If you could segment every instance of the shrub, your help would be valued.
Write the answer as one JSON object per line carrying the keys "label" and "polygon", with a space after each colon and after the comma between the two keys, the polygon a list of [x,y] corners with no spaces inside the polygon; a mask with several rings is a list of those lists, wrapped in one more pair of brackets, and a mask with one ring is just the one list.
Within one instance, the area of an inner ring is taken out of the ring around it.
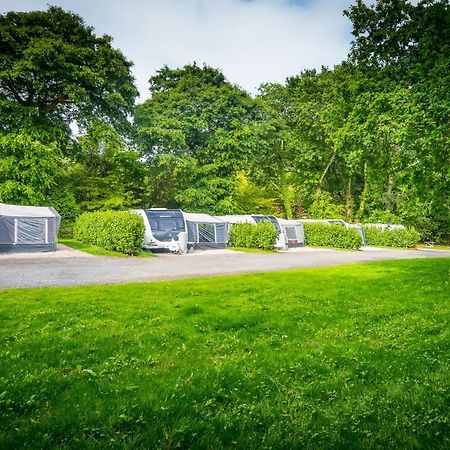
{"label": "shrub", "polygon": [[230,245],[237,247],[254,248],[258,248],[266,250],[270,250],[274,248],[278,234],[273,224],[269,222],[260,222],[256,224],[245,223],[239,224],[232,224],[230,232]]}
{"label": "shrub", "polygon": [[251,247],[252,231],[253,225],[249,223],[243,223],[241,224],[232,224],[230,230],[230,238],[229,236],[230,245],[237,247]]}
{"label": "shrub", "polygon": [[414,228],[396,229],[390,230],[389,228],[382,231],[376,227],[372,226],[364,226],[367,246],[368,245],[387,247],[397,247],[412,248],[420,241],[420,235]]}
{"label": "shrub", "polygon": [[136,254],[140,252],[145,229],[143,221],[141,217],[130,212],[112,211],[102,211],[100,212],[87,212],[78,217],[74,225],[74,238],[84,242],[94,244],[108,250],[121,252],[127,254]]}
{"label": "shrub", "polygon": [[305,223],[304,228],[306,245],[317,246],[322,246],[339,248],[350,249],[354,250],[359,249],[362,243],[361,235],[356,229],[346,228],[344,226],[336,224],[316,223]]}

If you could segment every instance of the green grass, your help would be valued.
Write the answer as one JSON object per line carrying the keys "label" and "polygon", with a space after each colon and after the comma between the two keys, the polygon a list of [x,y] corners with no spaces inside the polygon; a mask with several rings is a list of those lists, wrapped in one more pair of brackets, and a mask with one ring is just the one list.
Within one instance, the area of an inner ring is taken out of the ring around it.
{"label": "green grass", "polygon": [[0,449],[30,448],[87,449],[121,448],[199,448],[294,449],[298,448],[383,449],[442,449],[450,447],[449,412],[450,400],[449,259],[418,259],[262,274],[131,285],[7,290],[0,291]]}
{"label": "green grass", "polygon": [[267,250],[255,248],[241,247],[227,247],[228,250],[237,251],[237,252],[256,253],[277,253],[277,251],[275,250]]}
{"label": "green grass", "polygon": [[450,246],[446,245],[434,244],[435,245],[418,244],[417,247],[419,249],[426,249],[431,250],[429,249],[436,250],[441,250],[450,251]]}
{"label": "green grass", "polygon": [[[63,244],[67,246],[84,252],[96,256],[124,257],[129,257],[131,256],[120,252],[107,250],[101,247],[92,244],[84,243],[72,238],[58,238],[58,243]],[[155,256],[152,252],[148,251],[142,251],[135,257],[153,257]]]}

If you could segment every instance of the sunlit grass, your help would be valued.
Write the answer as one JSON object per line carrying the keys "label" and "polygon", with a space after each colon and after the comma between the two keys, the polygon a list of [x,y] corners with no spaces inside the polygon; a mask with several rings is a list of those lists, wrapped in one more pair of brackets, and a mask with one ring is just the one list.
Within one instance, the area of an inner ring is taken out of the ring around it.
{"label": "sunlit grass", "polygon": [[348,449],[387,448],[449,448],[450,363],[449,259],[397,261],[263,274],[128,285],[64,288],[25,289],[0,291],[0,449],[27,448],[275,448],[337,448]]}
{"label": "sunlit grass", "polygon": [[[72,238],[59,238],[58,243],[62,244],[67,246],[84,252],[96,256],[126,257],[126,258],[131,256],[120,252],[107,250],[101,247],[92,244],[84,243]],[[148,251],[142,251],[134,257],[151,257],[155,256],[152,252]]]}

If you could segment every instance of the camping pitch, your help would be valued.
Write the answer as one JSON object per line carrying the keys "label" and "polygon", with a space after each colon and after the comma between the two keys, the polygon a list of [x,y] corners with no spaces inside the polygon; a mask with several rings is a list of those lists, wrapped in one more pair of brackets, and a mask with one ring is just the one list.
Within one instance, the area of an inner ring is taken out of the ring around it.
{"label": "camping pitch", "polygon": [[54,208],[48,207],[42,207],[11,205],[0,203],[0,252],[15,252],[52,251],[56,250],[57,238],[60,222],[60,216]]}

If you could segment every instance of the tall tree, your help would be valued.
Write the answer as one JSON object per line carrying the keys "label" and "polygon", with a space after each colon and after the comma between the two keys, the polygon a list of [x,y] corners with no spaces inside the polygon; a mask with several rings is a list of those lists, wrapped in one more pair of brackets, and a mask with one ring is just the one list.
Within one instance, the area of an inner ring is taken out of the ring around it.
{"label": "tall tree", "polygon": [[[195,63],[179,69],[162,68],[150,81],[151,98],[137,107],[135,118],[138,144],[149,165],[156,173],[158,184],[166,187],[164,196],[156,192],[151,201],[152,205],[163,197],[167,202],[195,210],[226,212],[229,208],[234,187],[235,173],[245,168],[254,151],[251,123],[255,113],[255,103],[246,92],[228,82],[219,70],[207,66],[199,67]],[[177,194],[169,187],[176,186]],[[178,170],[175,166],[179,166],[183,170]]]}
{"label": "tall tree", "polygon": [[378,206],[382,203],[408,221],[420,227],[425,237],[432,238],[447,233],[450,228],[450,209],[448,193],[450,189],[450,178],[448,173],[450,148],[450,47],[450,6],[447,0],[421,0],[416,5],[403,0],[381,0],[370,6],[360,0],[345,12],[352,21],[354,40],[350,57],[358,66],[366,78],[366,92],[362,98],[364,103],[357,106],[358,126],[366,142],[377,148],[378,160],[385,163],[373,178],[386,179],[386,190],[380,195]]}
{"label": "tall tree", "polygon": [[132,112],[137,91],[130,71],[131,65],[119,50],[114,49],[111,44],[112,40],[110,36],[97,37],[93,32],[93,28],[86,25],[81,17],[57,7],[49,7],[47,11],[19,12],[10,12],[0,15],[0,100],[36,110],[40,118],[45,118],[49,123],[62,122],[67,126],[75,120],[82,128],[86,128],[92,119],[102,120],[123,128],[127,127],[128,117]]}

